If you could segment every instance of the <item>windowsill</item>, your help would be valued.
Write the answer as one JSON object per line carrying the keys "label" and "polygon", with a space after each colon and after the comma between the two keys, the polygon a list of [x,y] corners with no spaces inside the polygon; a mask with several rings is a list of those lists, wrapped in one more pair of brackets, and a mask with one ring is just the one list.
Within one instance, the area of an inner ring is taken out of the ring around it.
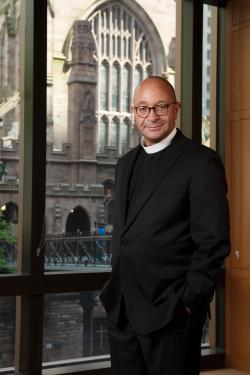
{"label": "windowsill", "polygon": [[[85,364],[85,361],[75,360],[71,360],[59,361],[44,363],[43,366],[42,375],[61,375],[65,374],[78,375],[111,375],[111,364],[108,356],[102,356],[98,357],[93,357],[93,362],[88,360]],[[203,370],[225,368],[225,352],[223,348],[216,348],[214,349],[202,349],[201,368]],[[9,375],[14,374],[13,368],[6,368],[4,369],[0,369],[0,374]]]}
{"label": "windowsill", "polygon": [[225,366],[225,352],[224,348],[223,348],[215,347],[217,348],[209,349],[211,348],[206,348],[202,349],[201,365],[201,369],[203,370],[219,368],[224,368]]}
{"label": "windowsill", "polygon": [[59,367],[60,362],[58,362],[57,368],[54,364],[52,368],[50,364],[44,364],[42,372],[42,375],[50,375],[71,374],[75,374],[73,375],[82,374],[87,375],[91,374],[102,375],[111,374],[110,369],[111,371],[111,365],[109,360],[105,360],[101,361],[96,361],[92,363],[88,363],[74,364],[71,361],[70,365],[60,366]]}

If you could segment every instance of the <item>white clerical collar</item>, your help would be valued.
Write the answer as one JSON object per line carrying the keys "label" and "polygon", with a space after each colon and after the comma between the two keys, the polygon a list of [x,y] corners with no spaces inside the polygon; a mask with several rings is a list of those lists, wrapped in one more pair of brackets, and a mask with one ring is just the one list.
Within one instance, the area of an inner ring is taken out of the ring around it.
{"label": "white clerical collar", "polygon": [[151,154],[158,152],[169,146],[177,131],[175,127],[170,134],[165,138],[161,141],[157,143],[150,146],[146,146],[145,143],[144,139],[142,139],[141,144],[146,153]]}

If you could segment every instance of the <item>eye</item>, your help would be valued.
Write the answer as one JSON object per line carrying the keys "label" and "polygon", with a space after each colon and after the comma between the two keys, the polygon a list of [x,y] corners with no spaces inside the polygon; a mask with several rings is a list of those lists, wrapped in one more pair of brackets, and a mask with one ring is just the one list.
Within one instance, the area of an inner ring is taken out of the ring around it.
{"label": "eye", "polygon": [[137,108],[137,112],[138,111],[141,113],[146,113],[148,111],[148,107],[144,106],[141,106]]}
{"label": "eye", "polygon": [[157,106],[159,109],[163,109],[163,110],[168,108],[168,104],[165,103],[161,104],[157,105]]}

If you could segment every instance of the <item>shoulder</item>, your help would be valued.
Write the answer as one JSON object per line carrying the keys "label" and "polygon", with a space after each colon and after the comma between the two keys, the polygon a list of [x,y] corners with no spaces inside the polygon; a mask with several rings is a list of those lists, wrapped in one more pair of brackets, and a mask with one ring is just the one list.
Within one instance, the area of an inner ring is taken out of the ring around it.
{"label": "shoulder", "polygon": [[216,160],[222,163],[222,161],[220,155],[214,150],[206,146],[201,144],[196,141],[191,139],[184,136],[186,138],[185,157],[190,160],[194,162],[194,165],[196,165],[202,160]]}
{"label": "shoulder", "polygon": [[196,177],[205,180],[209,177],[212,178],[219,176],[225,179],[225,171],[223,162],[219,154],[214,150],[182,135],[185,139],[185,144],[184,151],[180,160],[183,169],[184,168],[186,172],[190,174],[191,180]]}
{"label": "shoulder", "polygon": [[140,143],[139,145],[132,149],[128,152],[118,159],[117,166],[118,167],[127,166],[131,159],[135,158],[135,157],[141,148],[141,147]]}

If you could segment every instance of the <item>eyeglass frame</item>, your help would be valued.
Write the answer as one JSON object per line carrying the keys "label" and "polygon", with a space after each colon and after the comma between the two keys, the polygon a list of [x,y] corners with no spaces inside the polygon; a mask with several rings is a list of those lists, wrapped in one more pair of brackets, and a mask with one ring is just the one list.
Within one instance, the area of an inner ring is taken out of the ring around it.
{"label": "eyeglass frame", "polygon": [[[174,101],[168,104],[169,103],[166,103],[158,104],[154,106],[148,107],[150,106],[143,106],[145,105],[137,106],[138,107],[134,106],[134,107],[136,114],[141,118],[145,118],[149,116],[150,114],[151,109],[153,109],[155,114],[158,116],[163,117],[161,116],[166,116],[168,114],[168,110],[169,108],[172,104],[176,104],[177,102],[178,101]],[[167,110],[166,114],[161,115],[159,114],[155,111],[156,107],[162,105],[162,104],[166,105]],[[149,112],[148,113],[146,116],[142,116],[137,113],[137,109],[139,108],[142,107],[147,108]]]}

